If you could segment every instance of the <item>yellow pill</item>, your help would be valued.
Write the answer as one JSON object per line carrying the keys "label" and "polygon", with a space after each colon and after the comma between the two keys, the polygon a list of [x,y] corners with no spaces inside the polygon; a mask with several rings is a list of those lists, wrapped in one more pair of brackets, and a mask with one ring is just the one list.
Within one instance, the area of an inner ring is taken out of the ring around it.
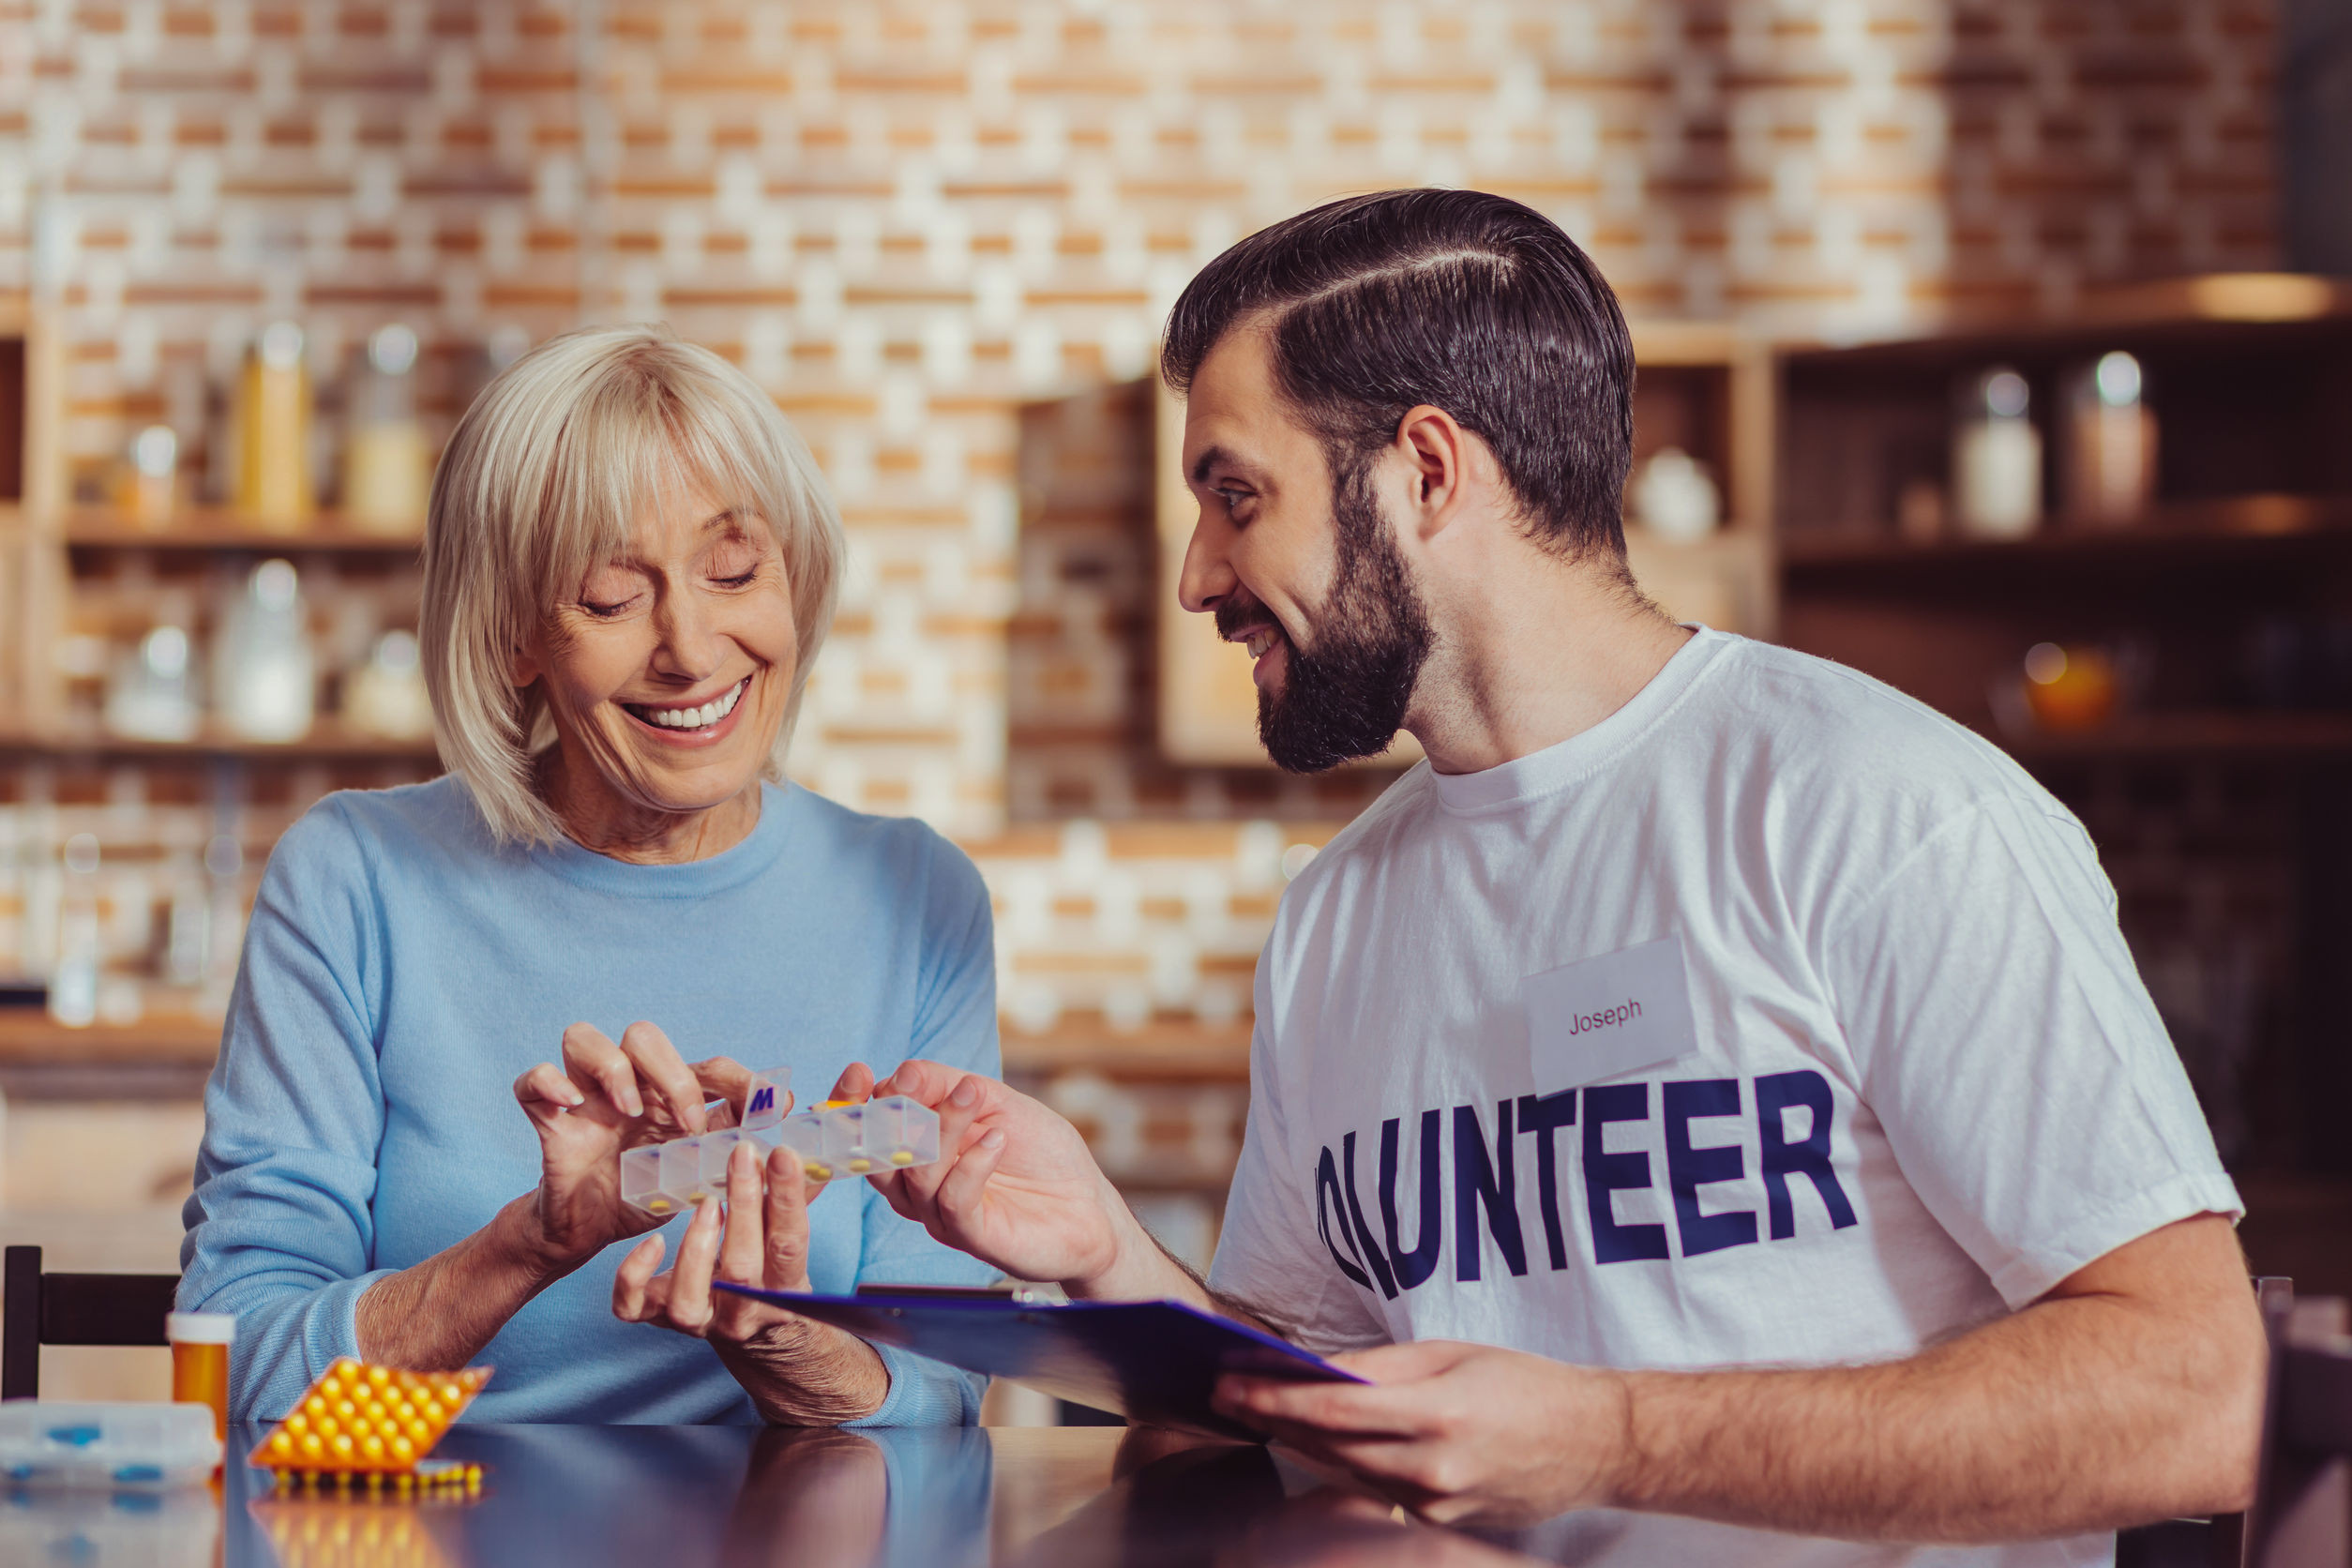
{"label": "yellow pill", "polygon": [[321,1419],[317,1425],[318,1435],[332,1439],[340,1429],[340,1424],[330,1416]]}
{"label": "yellow pill", "polygon": [[853,1173],[863,1174],[871,1168],[871,1162],[861,1158],[849,1161],[848,1168]]}
{"label": "yellow pill", "polygon": [[370,1459],[381,1459],[385,1450],[385,1445],[382,1438],[370,1434],[362,1441],[361,1450]]}
{"label": "yellow pill", "polygon": [[436,1423],[445,1419],[445,1411],[438,1400],[428,1398],[420,1409],[424,1421]]}
{"label": "yellow pill", "polygon": [[315,1457],[324,1453],[324,1443],[316,1433],[304,1436],[299,1445],[303,1454],[308,1456]]}
{"label": "yellow pill", "polygon": [[464,1391],[456,1381],[443,1384],[439,1392],[440,1397],[445,1404],[454,1405],[462,1399]]}
{"label": "yellow pill", "polygon": [[430,1426],[425,1421],[419,1420],[409,1424],[407,1427],[407,1437],[420,1444],[430,1442],[432,1434]]}
{"label": "yellow pill", "polygon": [[890,1158],[893,1164],[898,1166],[907,1166],[912,1164],[914,1160],[914,1155],[911,1151],[903,1150],[892,1152]]}
{"label": "yellow pill", "polygon": [[667,1199],[657,1197],[649,1199],[646,1206],[650,1212],[660,1214],[669,1212],[671,1206]]}
{"label": "yellow pill", "polygon": [[294,1440],[285,1431],[280,1431],[272,1438],[269,1445],[271,1453],[280,1455],[290,1455],[294,1448]]}
{"label": "yellow pill", "polygon": [[415,1453],[415,1443],[407,1436],[395,1436],[391,1441],[391,1449],[396,1457],[406,1459]]}
{"label": "yellow pill", "polygon": [[348,1398],[338,1400],[334,1408],[337,1415],[345,1420],[352,1418],[356,1412],[356,1407],[354,1401]]}
{"label": "yellow pill", "polygon": [[332,1445],[339,1455],[347,1456],[354,1451],[354,1440],[349,1433],[337,1434],[332,1440]]}
{"label": "yellow pill", "polygon": [[816,1163],[807,1163],[804,1168],[806,1175],[811,1179],[822,1182],[830,1179],[832,1172],[828,1166]]}
{"label": "yellow pill", "polygon": [[382,1366],[369,1366],[367,1372],[367,1380],[374,1388],[382,1389],[391,1380],[389,1370]]}
{"label": "yellow pill", "polygon": [[309,1417],[298,1410],[287,1416],[282,1425],[286,1431],[298,1434],[309,1427]]}
{"label": "yellow pill", "polygon": [[324,1397],[317,1394],[312,1394],[304,1402],[303,1409],[314,1416],[324,1414],[328,1408],[327,1403]]}

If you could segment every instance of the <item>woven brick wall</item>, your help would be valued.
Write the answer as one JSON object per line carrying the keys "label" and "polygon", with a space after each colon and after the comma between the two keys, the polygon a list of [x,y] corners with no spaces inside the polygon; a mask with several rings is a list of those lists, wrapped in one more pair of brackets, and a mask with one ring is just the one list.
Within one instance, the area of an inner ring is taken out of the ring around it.
{"label": "woven brick wall", "polygon": [[[813,786],[867,809],[919,812],[973,845],[1003,902],[1007,1022],[1048,1041],[1079,1018],[1123,1030],[1188,1016],[1226,1029],[1264,916],[1228,829],[1169,843],[1153,877],[1184,885],[1180,943],[1118,889],[1116,862],[1020,823],[1215,819],[1280,844],[1315,841],[1384,782],[1377,771],[1316,781],[1166,766],[1151,748],[1146,375],[1157,321],[1188,275],[1233,237],[1335,192],[1414,182],[1474,183],[1530,200],[1590,245],[1636,313],[1736,317],[1773,332],[1842,334],[1957,309],[2056,305],[2102,281],[2271,262],[2270,8],[2257,0],[1753,0],[1271,4],[1152,0],[552,4],[409,0],[0,0],[0,285],[57,312],[67,340],[70,456],[94,467],[158,417],[201,454],[210,396],[263,321],[299,318],[328,390],[373,325],[401,318],[425,335],[427,408],[445,426],[486,371],[486,345],[535,339],[580,319],[659,319],[740,360],[804,430],[840,495],[853,547],[840,625],[817,670],[795,766]],[[72,771],[11,780],[27,847],[59,840],[42,801],[127,799]],[[209,833],[208,806],[146,807],[158,825],[126,860]],[[329,777],[316,773],[251,816],[258,833]],[[1078,913],[1034,915],[1038,877]]]}

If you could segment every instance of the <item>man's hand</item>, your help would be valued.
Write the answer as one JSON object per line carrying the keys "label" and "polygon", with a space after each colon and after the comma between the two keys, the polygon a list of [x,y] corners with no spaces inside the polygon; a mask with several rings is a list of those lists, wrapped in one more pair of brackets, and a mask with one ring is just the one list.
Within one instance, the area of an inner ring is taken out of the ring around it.
{"label": "man's hand", "polygon": [[1075,1126],[1044,1105],[998,1080],[920,1059],[905,1063],[871,1092],[905,1095],[935,1109],[941,1118],[939,1161],[870,1178],[897,1213],[923,1225],[932,1236],[1019,1279],[1060,1282],[1073,1296],[1137,1299],[1164,1296],[1206,1303],[1199,1286],[1157,1248],[1100,1169]]}
{"label": "man's hand", "polygon": [[739,1107],[749,1071],[725,1057],[687,1065],[661,1030],[642,1020],[628,1027],[617,1046],[591,1025],[578,1022],[564,1033],[561,1068],[543,1063],[518,1078],[513,1092],[541,1141],[542,1174],[532,1206],[529,1244],[551,1271],[572,1268],[610,1244],[664,1223],[621,1201],[618,1157],[625,1149],[709,1131],[704,1101],[724,1098]]}
{"label": "man's hand", "polygon": [[1623,1380],[1614,1373],[1576,1366],[1528,1353],[1447,1341],[1423,1341],[1339,1355],[1334,1363],[1372,1380],[1372,1386],[1301,1382],[1235,1376],[1220,1380],[1214,1401],[1220,1411],[1351,1475],[1433,1522],[1520,1525],[1608,1500],[1610,1468],[1623,1450],[1628,1412]]}
{"label": "man's hand", "polygon": [[1582,1505],[1651,1510],[1812,1534],[1926,1543],[2038,1539],[2246,1507],[2253,1489],[2261,1418],[2266,1341],[2229,1220],[2210,1214],[2165,1225],[2086,1265],[2035,1304],[1897,1362],[1803,1369],[1621,1372],[1584,1368],[1523,1353],[1435,1341],[1394,1346],[1335,1358],[1377,1387],[1222,1380],[1218,1408],[1437,1520],[1515,1523]]}

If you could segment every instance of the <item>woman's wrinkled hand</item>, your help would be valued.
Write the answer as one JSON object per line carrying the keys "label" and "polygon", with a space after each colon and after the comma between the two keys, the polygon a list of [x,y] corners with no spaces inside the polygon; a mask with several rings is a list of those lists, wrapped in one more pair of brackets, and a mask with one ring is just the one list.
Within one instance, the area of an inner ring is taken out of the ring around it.
{"label": "woman's wrinkled hand", "polygon": [[[700,1202],[681,1239],[672,1269],[657,1274],[667,1247],[662,1235],[646,1236],[626,1258],[614,1275],[613,1314],[625,1321],[647,1323],[709,1341],[769,1421],[792,1425],[826,1425],[870,1415],[889,1390],[888,1375],[873,1351],[853,1336],[742,1295],[713,1289],[719,1282],[776,1291],[809,1292],[809,1204],[823,1189],[807,1185],[800,1154],[782,1145],[765,1154],[746,1141],[730,1153],[725,1208],[711,1199]],[[837,1084],[830,1099],[864,1099],[872,1077],[863,1066],[852,1066]]]}
{"label": "woman's wrinkled hand", "polygon": [[[629,1026],[617,1045],[590,1024],[575,1023],[563,1036],[562,1067],[543,1063],[517,1078],[513,1093],[538,1135],[542,1175],[532,1204],[531,1244],[550,1268],[572,1267],[611,1244],[658,1226],[663,1221],[622,1202],[618,1158],[625,1150],[732,1124],[748,1083],[749,1070],[725,1057],[687,1064],[661,1030],[642,1020]],[[715,1121],[704,1112],[707,1100],[728,1101]]]}

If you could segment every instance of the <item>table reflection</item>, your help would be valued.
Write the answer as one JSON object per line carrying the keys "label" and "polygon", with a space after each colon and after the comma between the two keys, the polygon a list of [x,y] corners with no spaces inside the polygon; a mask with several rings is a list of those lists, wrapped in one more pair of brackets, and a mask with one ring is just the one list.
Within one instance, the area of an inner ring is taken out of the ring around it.
{"label": "table reflection", "polygon": [[218,1488],[160,1497],[9,1493],[0,1514],[0,1561],[202,1568],[579,1568],[655,1562],[686,1568],[1083,1568],[1116,1564],[1155,1568],[1498,1568],[1506,1564],[1770,1564],[1811,1568],[2084,1561],[2086,1544],[1969,1550],[1829,1543],[1684,1520],[1598,1512],[1571,1515],[1521,1533],[1482,1535],[1433,1529],[1314,1472],[1279,1451],[1103,1428],[843,1432],[694,1427],[458,1426],[442,1444],[441,1455],[485,1467],[479,1496],[395,1501],[360,1493],[277,1492],[240,1461],[259,1428],[233,1431],[230,1466]]}

